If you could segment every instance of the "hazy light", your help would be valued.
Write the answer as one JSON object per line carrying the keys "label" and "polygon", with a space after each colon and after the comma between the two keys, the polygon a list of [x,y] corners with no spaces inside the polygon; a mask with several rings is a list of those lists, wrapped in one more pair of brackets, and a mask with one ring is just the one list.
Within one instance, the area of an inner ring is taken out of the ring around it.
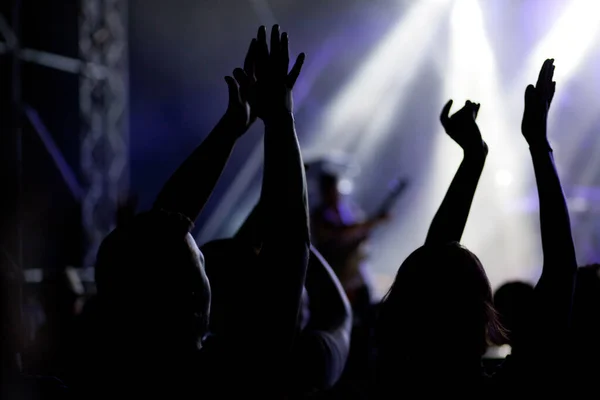
{"label": "hazy light", "polygon": [[[481,104],[477,122],[483,137],[490,149],[474,200],[462,242],[481,258],[493,287],[509,279],[527,279],[531,273],[524,264],[522,254],[530,258],[534,247],[529,244],[535,239],[534,230],[527,219],[505,219],[506,203],[527,193],[523,181],[516,182],[513,176],[519,176],[526,167],[527,160],[520,156],[519,148],[525,145],[524,141],[515,141],[514,133],[520,127],[511,123],[510,110],[506,105],[506,93],[498,72],[496,57],[489,40],[481,7],[485,5],[486,1],[470,0],[455,0],[450,17],[450,38],[449,59],[442,73],[446,84],[441,104],[450,98],[454,100],[453,113],[463,106],[467,99]],[[431,198],[439,204],[462,158],[462,154],[457,145],[440,132],[434,162],[434,172],[432,176]],[[509,231],[517,233],[505,235]]]}
{"label": "hazy light", "polygon": [[562,81],[571,76],[575,71],[591,46],[595,41],[600,29],[600,2],[593,0],[572,0],[567,8],[543,40],[536,47],[529,61],[527,73],[536,76],[545,58],[555,58],[556,62],[555,80]]}
{"label": "hazy light", "polygon": [[352,192],[354,187],[353,182],[349,179],[341,179],[338,183],[337,187],[339,192],[344,195],[350,195]]}
{"label": "hazy light", "polygon": [[581,197],[576,197],[569,200],[568,203],[569,210],[572,212],[583,212],[588,211],[589,207],[588,201],[585,198]]}
{"label": "hazy light", "polygon": [[[353,155],[359,163],[372,154],[372,151],[383,138],[402,103],[409,95],[405,89],[413,80],[430,48],[431,44],[435,37],[436,29],[430,28],[438,26],[445,10],[443,6],[448,0],[415,2],[389,34],[385,37],[323,113],[323,121],[317,131],[325,133],[315,139],[311,146],[327,152],[334,148],[353,149]],[[423,29],[423,21],[427,21],[429,29]]]}
{"label": "hazy light", "polygon": [[511,173],[505,170],[501,170],[496,173],[496,181],[497,185],[505,187],[510,185],[513,181],[513,177]]}

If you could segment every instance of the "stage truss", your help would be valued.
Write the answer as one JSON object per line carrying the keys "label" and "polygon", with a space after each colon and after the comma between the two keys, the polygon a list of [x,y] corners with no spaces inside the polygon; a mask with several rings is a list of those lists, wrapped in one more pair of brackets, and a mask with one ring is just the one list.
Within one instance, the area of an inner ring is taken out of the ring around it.
{"label": "stage truss", "polygon": [[[78,182],[73,168],[66,163],[60,151],[54,146],[49,133],[35,110],[17,99],[16,103],[23,109],[14,111],[29,119],[54,160],[72,194],[81,204],[83,229],[86,237],[83,263],[84,267],[94,266],[97,249],[101,242],[114,226],[117,207],[120,199],[127,195],[129,182],[128,135],[128,57],[127,0],[80,0],[79,27],[79,58],[75,59],[34,49],[21,48],[17,32],[12,31],[11,26],[18,26],[18,17],[0,15],[0,53],[10,53],[19,62],[27,62],[79,75],[80,161],[79,167],[85,182]],[[19,87],[20,82],[12,82]],[[21,135],[16,129],[15,134]]]}

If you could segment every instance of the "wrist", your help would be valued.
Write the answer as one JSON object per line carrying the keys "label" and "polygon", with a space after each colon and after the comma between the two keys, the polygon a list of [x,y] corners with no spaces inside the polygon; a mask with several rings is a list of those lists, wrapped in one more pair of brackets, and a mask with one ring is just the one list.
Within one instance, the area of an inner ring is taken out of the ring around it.
{"label": "wrist", "polygon": [[482,139],[481,144],[482,145],[473,146],[466,148],[463,149],[464,155],[465,157],[475,159],[484,159],[487,157],[489,149],[487,145]]}
{"label": "wrist", "polygon": [[527,140],[529,145],[530,151],[544,151],[542,152],[553,151],[549,142],[544,132],[544,134],[531,135],[527,136],[532,140]]}
{"label": "wrist", "polygon": [[294,121],[294,117],[293,112],[285,108],[280,108],[282,109],[275,110],[266,115],[263,119],[265,126],[291,121],[292,122]]}
{"label": "wrist", "polygon": [[226,132],[232,139],[236,139],[243,135],[247,131],[249,127],[247,121],[241,119],[237,116],[229,112],[226,112],[219,123],[224,127]]}
{"label": "wrist", "polygon": [[551,153],[554,151],[553,150],[549,143],[545,142],[546,143],[531,143],[529,147],[531,153]]}

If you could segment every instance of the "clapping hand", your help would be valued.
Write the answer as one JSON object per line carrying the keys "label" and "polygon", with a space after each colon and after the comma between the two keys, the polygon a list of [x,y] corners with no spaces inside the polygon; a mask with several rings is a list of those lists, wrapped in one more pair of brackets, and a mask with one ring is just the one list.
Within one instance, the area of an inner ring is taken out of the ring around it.
{"label": "clapping hand", "polygon": [[466,101],[465,106],[451,116],[449,114],[453,101],[449,100],[443,108],[440,118],[442,124],[447,134],[467,153],[487,153],[487,145],[482,139],[481,134],[477,125],[476,120],[480,106],[481,105],[470,101]]}
{"label": "clapping hand", "polygon": [[289,70],[289,41],[287,33],[281,34],[279,26],[274,25],[271,32],[270,49],[267,43],[265,26],[261,26],[258,31],[257,38],[252,40],[244,68],[238,68],[234,70],[234,76],[240,88],[240,92],[247,98],[253,115],[267,121],[279,112],[293,113],[292,90],[301,70],[305,57],[304,52],[298,56],[291,70]]}
{"label": "clapping hand", "polygon": [[547,59],[544,63],[540,71],[536,85],[528,85],[525,92],[525,102],[524,113],[522,123],[522,133],[530,147],[549,147],[546,134],[547,120],[548,111],[555,92],[556,83],[552,80],[555,67],[553,59]]}
{"label": "clapping hand", "polygon": [[[224,77],[228,87],[229,98],[226,116],[237,126],[240,137],[246,132],[256,119],[256,115],[250,107],[249,100],[250,94],[247,87],[238,86],[238,82],[231,76]],[[252,75],[256,43],[254,39],[251,43],[245,58],[244,65],[242,72],[248,75]],[[234,75],[237,73],[234,70]]]}

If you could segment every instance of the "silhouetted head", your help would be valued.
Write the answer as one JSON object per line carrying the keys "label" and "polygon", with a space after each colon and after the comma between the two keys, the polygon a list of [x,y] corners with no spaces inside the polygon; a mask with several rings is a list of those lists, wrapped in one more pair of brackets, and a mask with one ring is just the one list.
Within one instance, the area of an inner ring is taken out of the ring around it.
{"label": "silhouetted head", "polygon": [[[221,239],[206,243],[201,249],[206,261],[206,272],[211,283],[212,299],[210,327],[210,332],[219,335],[238,334],[254,327],[255,323],[255,310],[260,309],[261,302],[269,302],[278,301],[267,293],[256,289],[270,283],[271,278],[262,272],[260,264],[260,256],[255,248],[238,239]],[[303,294],[303,305],[300,315],[299,323],[301,328],[307,325],[308,313],[308,295],[304,289]],[[282,260],[282,268],[285,268],[285,260]]]}
{"label": "silhouetted head", "polygon": [[600,354],[600,343],[598,340],[600,333],[600,264],[593,264],[578,268],[577,274],[572,313],[572,323],[578,345],[585,349],[588,354]]}
{"label": "silhouetted head", "polygon": [[477,365],[490,342],[497,342],[502,333],[493,305],[491,287],[478,257],[456,242],[443,245],[425,246],[418,249],[409,256],[400,267],[393,285],[382,302],[377,325],[378,350],[382,361],[389,365],[395,365],[402,368],[431,363],[431,357],[449,357],[455,365]]}
{"label": "silhouetted head", "polygon": [[500,323],[506,330],[506,339],[503,344],[509,344],[513,346],[521,340],[528,329],[527,325],[531,317],[531,309],[533,300],[534,290],[533,286],[524,282],[517,281],[506,283],[496,290],[494,297],[494,304],[499,316]]}
{"label": "silhouetted head", "polygon": [[572,386],[579,392],[588,390],[594,390],[600,370],[599,360],[600,352],[600,264],[593,264],[578,268],[573,300],[570,350],[572,358],[569,362]]}
{"label": "silhouetted head", "polygon": [[322,200],[325,205],[330,206],[337,205],[340,196],[338,188],[338,177],[333,174],[323,172],[319,177],[319,187],[320,193]]}
{"label": "silhouetted head", "polygon": [[204,269],[204,259],[189,231],[189,222],[162,212],[152,211],[138,216],[124,227],[116,229],[104,239],[98,253],[96,268],[96,280],[99,300],[106,316],[106,323],[112,324],[113,340],[121,340],[127,349],[152,344],[152,353],[178,356],[198,348],[199,343],[208,330],[210,303],[210,287]]}

